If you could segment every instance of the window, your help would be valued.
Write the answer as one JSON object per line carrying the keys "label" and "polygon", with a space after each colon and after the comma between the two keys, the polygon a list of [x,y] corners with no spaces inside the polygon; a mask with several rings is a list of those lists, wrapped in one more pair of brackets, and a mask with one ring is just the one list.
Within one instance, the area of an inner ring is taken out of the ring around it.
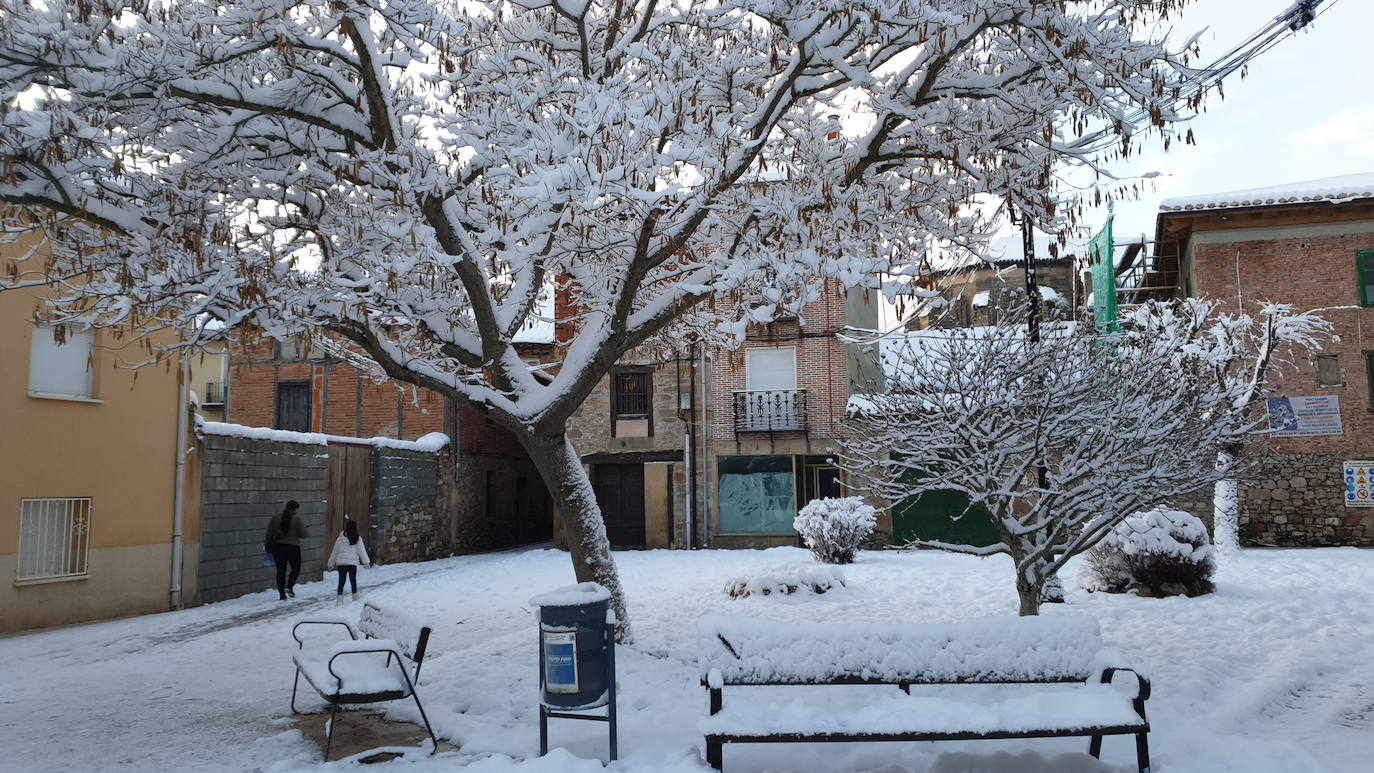
{"label": "window", "polygon": [[29,388],[30,394],[82,398],[93,398],[92,363],[94,338],[92,329],[79,329],[73,326],[40,325],[32,331]]}
{"label": "window", "polygon": [[1317,382],[1319,386],[1339,387],[1344,385],[1339,362],[1339,356],[1335,354],[1320,354],[1315,356]]}
{"label": "window", "polygon": [[308,382],[284,382],[277,382],[276,405],[276,429],[310,433],[312,424],[311,417],[311,401],[310,386]]}
{"label": "window", "polygon": [[1360,291],[1360,303],[1364,306],[1374,306],[1374,249],[1356,250],[1357,275]]}
{"label": "window", "polygon": [[787,534],[793,532],[793,520],[796,514],[794,461],[792,456],[724,456],[718,458],[719,529],[721,533],[748,534]]}
{"label": "window", "polygon": [[1374,409],[1374,352],[1365,352],[1367,382],[1370,392],[1370,405]]}
{"label": "window", "polygon": [[650,401],[650,374],[646,372],[619,372],[612,375],[613,395],[612,394],[614,418],[642,418],[648,416]]}
{"label": "window", "polygon": [[91,498],[21,499],[20,532],[16,581],[39,581],[81,577],[87,574],[91,503]]}

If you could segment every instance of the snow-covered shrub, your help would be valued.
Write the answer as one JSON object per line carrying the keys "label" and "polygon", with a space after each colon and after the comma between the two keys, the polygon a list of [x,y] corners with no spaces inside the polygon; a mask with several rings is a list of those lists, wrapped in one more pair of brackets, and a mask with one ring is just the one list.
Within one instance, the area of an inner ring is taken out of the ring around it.
{"label": "snow-covered shrub", "polygon": [[802,508],[794,520],[794,527],[816,559],[824,563],[837,564],[852,563],[857,549],[873,530],[876,520],[876,511],[857,497],[825,498],[813,500]]}
{"label": "snow-covered shrub", "polygon": [[785,595],[795,593],[800,590],[807,590],[817,594],[822,594],[833,588],[847,586],[843,575],[838,568],[812,565],[782,565],[765,570],[755,575],[733,577],[727,581],[725,592],[732,597],[739,598],[755,595]]}
{"label": "snow-covered shrub", "polygon": [[1196,596],[1211,592],[1214,588],[1211,577],[1215,569],[1215,561],[1205,525],[1196,517],[1183,511],[1158,508],[1133,514],[1120,523],[1099,543],[1084,554],[1085,562],[1078,574],[1078,584],[1085,590],[1118,593],[1137,591],[1140,595],[1157,596],[1183,595]]}

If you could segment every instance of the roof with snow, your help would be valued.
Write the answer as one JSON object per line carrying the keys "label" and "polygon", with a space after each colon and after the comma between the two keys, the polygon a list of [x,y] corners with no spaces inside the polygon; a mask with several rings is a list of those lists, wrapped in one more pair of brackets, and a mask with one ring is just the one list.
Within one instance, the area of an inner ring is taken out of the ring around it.
{"label": "roof with snow", "polygon": [[1365,172],[1273,186],[1199,195],[1167,198],[1160,203],[1161,212],[1195,211],[1322,202],[1339,203],[1366,198],[1374,198],[1374,172]]}

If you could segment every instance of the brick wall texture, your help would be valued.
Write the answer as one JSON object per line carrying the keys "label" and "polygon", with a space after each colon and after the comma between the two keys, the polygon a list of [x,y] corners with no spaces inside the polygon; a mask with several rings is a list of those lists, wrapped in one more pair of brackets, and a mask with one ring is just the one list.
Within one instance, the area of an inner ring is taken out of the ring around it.
{"label": "brick wall texture", "polygon": [[1268,545],[1374,545],[1374,508],[1345,508],[1342,462],[1374,458],[1374,394],[1365,357],[1374,351],[1374,308],[1361,308],[1355,251],[1374,248],[1374,220],[1336,224],[1261,228],[1194,234],[1192,244],[1193,279],[1196,295],[1221,300],[1232,313],[1239,302],[1251,314],[1260,300],[1292,304],[1297,310],[1324,309],[1323,316],[1334,324],[1339,340],[1326,343],[1322,353],[1337,355],[1341,373],[1341,385],[1318,385],[1314,360],[1304,354],[1297,355],[1295,366],[1278,372],[1273,381],[1275,395],[1338,395],[1344,431],[1341,435],[1267,439],[1260,465],[1248,477],[1241,491],[1241,532],[1244,542]]}

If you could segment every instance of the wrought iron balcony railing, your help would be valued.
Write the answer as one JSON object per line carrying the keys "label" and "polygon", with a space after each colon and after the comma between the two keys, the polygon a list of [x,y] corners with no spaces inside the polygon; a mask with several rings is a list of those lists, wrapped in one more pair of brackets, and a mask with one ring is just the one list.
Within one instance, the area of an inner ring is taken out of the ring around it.
{"label": "wrought iron balcony railing", "polygon": [[733,392],[734,425],[736,433],[799,431],[805,432],[807,427],[806,390],[749,390]]}

